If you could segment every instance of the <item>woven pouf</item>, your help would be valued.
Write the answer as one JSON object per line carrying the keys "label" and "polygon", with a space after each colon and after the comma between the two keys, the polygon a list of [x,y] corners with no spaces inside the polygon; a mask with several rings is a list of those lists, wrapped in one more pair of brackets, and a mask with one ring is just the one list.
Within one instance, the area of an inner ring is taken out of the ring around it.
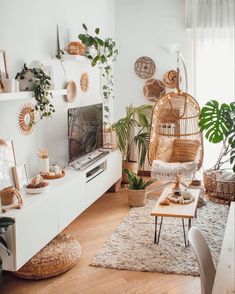
{"label": "woven pouf", "polygon": [[43,279],[59,275],[67,271],[77,263],[79,258],[81,254],[81,248],[80,243],[76,240],[70,235],[64,234],[60,234],[55,238],[16,272],[14,274],[19,277],[27,279],[32,279],[36,280]]}

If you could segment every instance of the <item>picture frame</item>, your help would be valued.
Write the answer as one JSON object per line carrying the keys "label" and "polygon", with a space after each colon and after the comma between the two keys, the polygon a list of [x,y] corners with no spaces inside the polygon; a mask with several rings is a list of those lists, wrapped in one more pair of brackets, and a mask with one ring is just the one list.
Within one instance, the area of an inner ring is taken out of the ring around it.
{"label": "picture frame", "polygon": [[12,168],[16,165],[16,161],[13,141],[9,140],[1,140],[4,141],[4,144],[0,144],[0,189],[2,189],[9,186],[14,186],[14,181],[13,177]]}
{"label": "picture frame", "polygon": [[22,163],[24,164],[19,164],[13,167],[12,168],[14,180],[15,186],[19,191],[23,188],[23,186],[29,182],[27,166],[26,163]]}

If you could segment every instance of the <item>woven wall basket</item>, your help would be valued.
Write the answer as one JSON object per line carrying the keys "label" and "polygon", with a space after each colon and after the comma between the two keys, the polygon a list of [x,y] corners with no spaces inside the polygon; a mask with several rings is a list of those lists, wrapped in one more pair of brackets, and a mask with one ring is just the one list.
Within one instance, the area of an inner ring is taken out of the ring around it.
{"label": "woven wall basket", "polygon": [[59,275],[67,271],[77,263],[79,258],[81,254],[81,247],[78,241],[70,235],[64,234],[60,234],[55,238],[38,253],[16,272],[14,274],[22,278],[36,280],[43,279]]}
{"label": "woven wall basket", "polygon": [[235,201],[235,181],[227,181],[221,180],[217,178],[216,171],[211,170],[207,170],[203,172],[204,184],[208,196],[211,201],[223,204],[228,204],[232,201]]}
{"label": "woven wall basket", "polygon": [[131,207],[140,207],[145,205],[146,203],[146,191],[144,190],[128,190],[128,202]]}

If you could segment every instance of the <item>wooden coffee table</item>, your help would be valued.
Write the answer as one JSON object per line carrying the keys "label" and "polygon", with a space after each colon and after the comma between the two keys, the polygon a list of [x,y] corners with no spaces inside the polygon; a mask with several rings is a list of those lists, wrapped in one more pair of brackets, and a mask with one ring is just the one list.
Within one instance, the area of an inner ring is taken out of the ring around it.
{"label": "wooden coffee table", "polygon": [[[185,226],[184,219],[188,219],[188,230],[190,229],[191,225],[191,221],[194,216],[196,217],[197,205],[200,193],[200,189],[188,189],[188,190],[195,198],[195,199],[192,203],[188,204],[180,204],[172,203],[168,206],[159,204],[167,195],[171,193],[172,189],[172,186],[168,186],[168,187],[164,189],[158,201],[153,209],[151,213],[152,216],[155,216],[155,225],[154,242],[155,244],[159,244],[160,237],[162,226],[163,221],[163,217],[170,217],[181,218],[182,220],[183,231],[185,247],[187,247],[189,243],[187,242],[186,237]],[[157,227],[158,217],[161,217],[159,231],[159,233],[157,233]]]}

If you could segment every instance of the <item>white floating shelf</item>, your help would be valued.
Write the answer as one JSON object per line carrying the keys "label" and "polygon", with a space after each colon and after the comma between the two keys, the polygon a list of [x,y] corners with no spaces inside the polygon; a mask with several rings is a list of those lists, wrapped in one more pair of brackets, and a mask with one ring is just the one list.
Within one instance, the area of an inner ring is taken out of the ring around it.
{"label": "white floating shelf", "polygon": [[63,54],[62,60],[65,61],[78,61],[89,62],[89,60],[86,56],[80,55],[73,55],[65,54],[64,56]]}
{"label": "white floating shelf", "polygon": [[[23,92],[7,93],[0,93],[0,102],[5,101],[9,101],[20,100],[33,98],[33,92],[29,91],[21,91]],[[60,89],[56,90],[52,90],[51,92],[53,96],[53,97],[58,96],[66,95],[67,94],[67,90],[65,89]]]}

